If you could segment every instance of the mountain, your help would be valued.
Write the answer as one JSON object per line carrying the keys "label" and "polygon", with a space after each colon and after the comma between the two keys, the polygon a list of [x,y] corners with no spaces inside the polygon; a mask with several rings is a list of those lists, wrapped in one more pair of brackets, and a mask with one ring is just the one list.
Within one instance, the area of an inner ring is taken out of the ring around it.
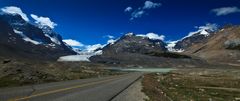
{"label": "mountain", "polygon": [[151,39],[147,37],[138,36],[133,34],[134,33],[128,33],[120,38],[120,39],[113,43],[109,44],[102,49],[103,51],[103,55],[111,55],[123,53],[138,53],[142,54],[152,52],[163,52],[168,50],[165,48],[166,44],[161,40],[157,39]]}
{"label": "mountain", "polygon": [[[202,43],[209,39],[213,34],[202,34],[203,32],[199,32],[198,33],[191,35],[193,36],[186,37],[179,41],[178,41],[174,47],[174,49],[180,50],[184,50],[189,47],[193,45],[193,44]],[[204,32],[205,33],[210,33],[206,31],[205,31]]]}
{"label": "mountain", "polygon": [[226,26],[228,27],[224,27],[216,32],[209,38],[204,41],[204,42],[193,44],[189,47],[185,49],[184,53],[187,54],[197,56],[207,60],[210,62],[221,64],[224,64],[236,66],[240,66],[240,51],[239,53],[240,47],[240,26]]}
{"label": "mountain", "polygon": [[13,57],[16,58],[40,59],[50,59],[56,60],[58,57],[66,55],[76,54],[73,50],[62,41],[62,37],[58,34],[53,31],[50,27],[31,24],[31,23],[24,20],[21,15],[16,14],[12,14],[1,12],[0,15],[0,36],[1,34],[0,41],[0,49],[1,47],[0,54],[1,56],[9,58]]}
{"label": "mountain", "polygon": [[186,36],[179,40],[174,42],[174,46],[173,44],[171,48],[173,49],[173,50],[182,52],[183,51],[189,47],[193,45],[198,43],[202,43],[207,42],[205,41],[212,37],[217,29],[217,25],[213,24],[205,24],[207,25],[198,27],[198,30],[194,32],[191,32]]}
{"label": "mountain", "polygon": [[162,40],[156,39],[152,39],[152,38],[140,35],[136,35],[132,33],[127,33],[129,34],[124,35],[116,41],[107,45],[107,46],[103,47],[101,55],[97,55],[90,57],[90,62],[102,63],[116,66],[133,67],[135,66],[140,67],[142,66],[147,67],[167,67],[171,66],[178,67],[195,67],[200,64],[205,64],[205,62],[204,61],[187,56],[176,53],[171,53],[167,51],[166,45]]}

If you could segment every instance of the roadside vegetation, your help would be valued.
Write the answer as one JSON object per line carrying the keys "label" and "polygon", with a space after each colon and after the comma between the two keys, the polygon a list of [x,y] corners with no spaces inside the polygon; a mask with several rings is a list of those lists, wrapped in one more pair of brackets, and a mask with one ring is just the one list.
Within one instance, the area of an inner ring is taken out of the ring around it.
{"label": "roadside vegetation", "polygon": [[99,77],[111,75],[118,75],[122,74],[122,72],[116,71],[112,71],[104,69],[103,68],[104,66],[100,64],[95,64],[87,62],[49,62],[51,61],[45,62],[36,62],[18,61],[12,60],[7,62],[3,61],[0,65],[0,87],[5,87],[22,86],[27,85],[44,83],[53,82],[64,81],[69,80],[82,79],[95,77]]}
{"label": "roadside vegetation", "polygon": [[208,70],[202,69],[189,69],[187,70],[181,70],[175,71],[165,74],[153,73],[155,74],[149,74],[145,75],[143,82],[143,90],[150,99],[149,101],[239,101],[240,99],[240,70],[230,69],[206,69]]}

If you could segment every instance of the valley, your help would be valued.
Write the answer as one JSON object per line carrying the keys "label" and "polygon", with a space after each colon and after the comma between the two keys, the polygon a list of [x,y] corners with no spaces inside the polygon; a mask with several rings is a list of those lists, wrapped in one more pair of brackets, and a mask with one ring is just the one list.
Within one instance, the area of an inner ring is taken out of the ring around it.
{"label": "valley", "polygon": [[[186,23],[178,20],[171,24],[169,24],[172,20],[163,26],[155,27],[163,21],[158,22],[156,25],[152,25],[159,17],[153,21],[144,19],[146,23],[137,23],[137,19],[143,16],[147,16],[150,9],[155,9],[161,7],[161,3],[150,1],[145,1],[144,6],[138,7],[127,7],[124,11],[125,15],[130,15],[131,17],[128,22],[121,21],[126,17],[120,20],[108,21],[97,20],[110,16],[104,13],[88,12],[87,18],[77,14],[78,10],[74,9],[74,14],[64,11],[60,11],[67,14],[55,17],[59,22],[72,23],[63,25],[53,22],[50,18],[33,14],[31,10],[23,7],[26,12],[25,14],[20,7],[12,6],[8,6],[0,8],[0,101],[103,101],[240,101],[240,23],[228,24],[219,20],[220,24],[212,23],[207,23],[201,26],[196,26],[197,23],[190,22]],[[240,13],[239,7],[223,7],[225,8],[213,9],[211,13],[217,12],[219,9],[223,11],[216,13],[216,17],[233,13]],[[156,34],[161,32],[168,33],[164,35]],[[112,17],[120,16],[114,12]],[[45,8],[43,13],[50,13]],[[189,25],[194,26],[194,30],[189,28]],[[95,20],[87,20],[93,16]],[[56,15],[51,12],[51,17]],[[114,33],[114,36],[106,33]],[[68,10],[68,6],[63,8]],[[81,8],[81,9],[91,7],[91,6]],[[103,17],[94,17],[101,15]],[[92,8],[100,6],[96,5]],[[108,8],[104,10],[112,10]],[[79,42],[84,41],[85,43]],[[107,23],[114,22],[110,24]],[[59,28],[54,27],[59,26]]]}

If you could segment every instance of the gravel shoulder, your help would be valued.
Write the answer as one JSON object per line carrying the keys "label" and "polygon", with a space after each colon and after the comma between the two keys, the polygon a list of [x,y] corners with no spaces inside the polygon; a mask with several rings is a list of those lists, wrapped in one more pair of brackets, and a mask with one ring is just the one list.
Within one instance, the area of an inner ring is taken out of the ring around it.
{"label": "gravel shoulder", "polygon": [[142,79],[140,79],[138,80],[130,86],[120,94],[111,101],[146,101],[144,100],[149,98],[142,92],[142,88],[143,88],[141,81],[142,83]]}

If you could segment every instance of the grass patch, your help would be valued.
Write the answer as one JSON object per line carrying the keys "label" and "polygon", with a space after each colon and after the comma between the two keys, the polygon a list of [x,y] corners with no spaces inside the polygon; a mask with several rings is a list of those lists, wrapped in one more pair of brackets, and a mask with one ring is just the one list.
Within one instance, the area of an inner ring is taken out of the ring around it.
{"label": "grass patch", "polygon": [[[212,73],[204,74],[204,76],[201,75],[202,71],[196,72],[196,70],[193,74],[192,72],[187,73],[183,72],[183,73],[173,73],[161,74],[148,74],[144,76],[143,83],[144,88],[143,90],[150,99],[150,101],[171,101],[166,99],[168,96],[171,100],[176,101],[229,101],[235,101],[240,98],[240,80],[239,78],[230,76],[224,72],[220,72],[216,74],[213,75],[215,76],[209,76],[213,74]],[[208,76],[206,78],[206,75],[210,75]],[[235,74],[231,74],[229,75],[233,75]],[[219,77],[216,76],[219,75]]]}
{"label": "grass patch", "polygon": [[11,86],[9,87],[14,86],[20,86],[21,85],[20,81],[16,80],[12,80],[12,77],[8,76],[0,78],[0,87],[7,87]]}

